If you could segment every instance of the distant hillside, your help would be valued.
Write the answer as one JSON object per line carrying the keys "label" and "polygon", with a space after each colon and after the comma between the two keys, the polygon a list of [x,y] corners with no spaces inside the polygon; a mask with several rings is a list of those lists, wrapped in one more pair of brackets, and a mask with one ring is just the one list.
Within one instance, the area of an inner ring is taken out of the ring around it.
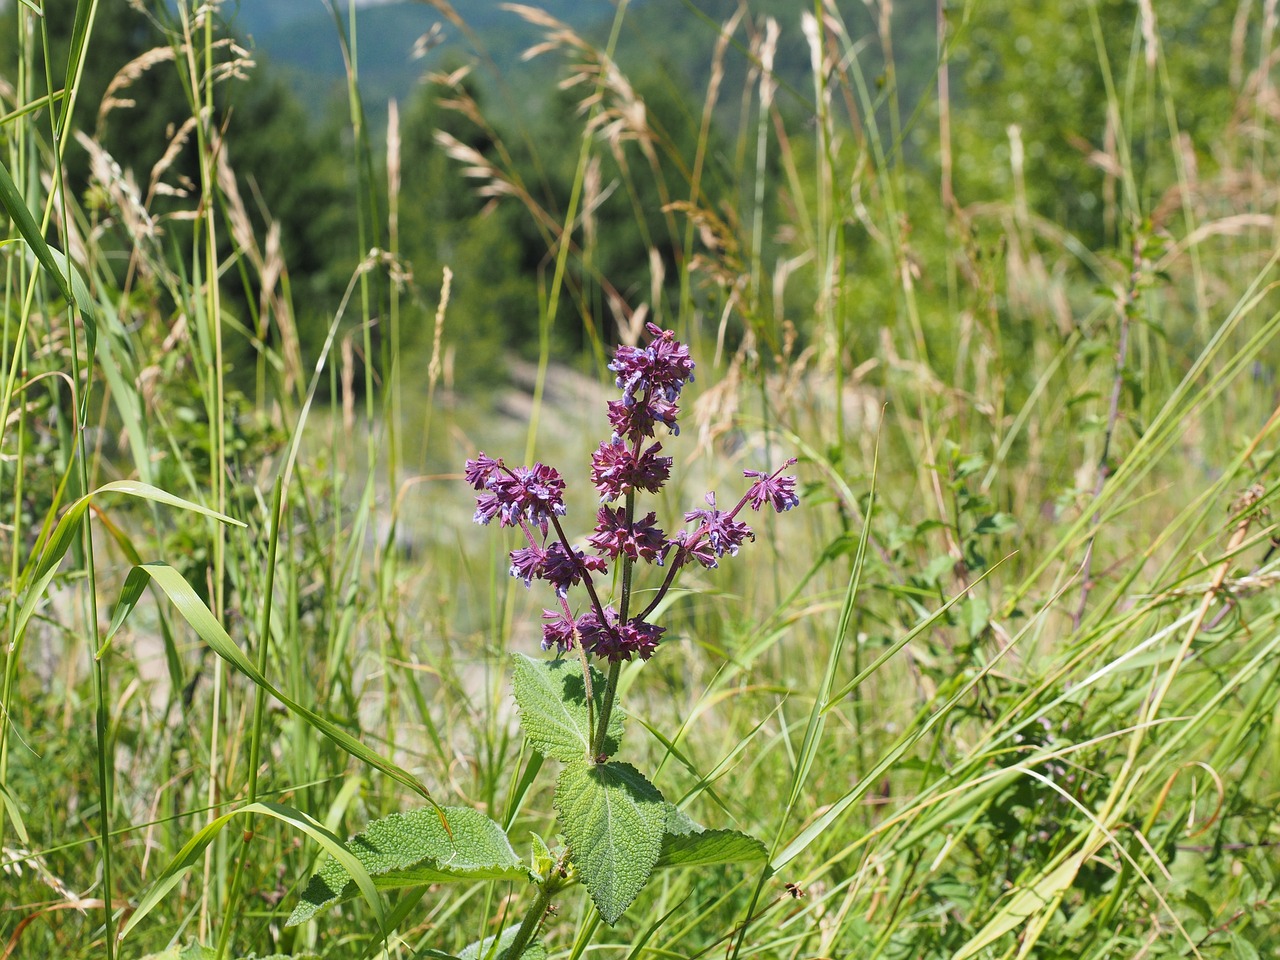
{"label": "distant hillside", "polygon": [[[380,126],[389,97],[406,103],[426,71],[476,62],[479,83],[505,86],[507,96],[494,97],[490,105],[501,113],[501,103],[527,117],[536,114],[552,90],[561,62],[551,55],[524,63],[520,54],[542,39],[542,30],[492,0],[453,0],[453,7],[466,22],[480,49],[426,0],[370,2],[357,8],[357,33],[362,93],[373,125]],[[344,97],[344,69],[334,19],[325,0],[244,0],[222,8],[230,24],[297,94],[313,118],[318,118]],[[633,75],[658,71],[680,93],[698,104],[705,91],[718,26],[736,11],[738,0],[631,0],[618,46],[622,68]],[[934,0],[899,0],[893,11],[900,100],[906,116],[931,83],[935,72]],[[800,16],[811,5],[797,0],[750,0],[752,14],[776,16],[782,28],[776,64],[785,102],[802,109],[813,97],[808,48],[800,29]],[[617,8],[615,0],[527,0],[594,42],[604,45]],[[859,46],[868,84],[874,87],[883,67],[873,21],[863,2],[841,3],[842,15]],[[727,56],[722,101],[726,106],[724,120],[733,121],[733,105],[750,68],[743,51],[734,49]],[[441,41],[420,60],[412,57],[416,41],[436,27]],[[343,29],[349,20],[342,4]]]}
{"label": "distant hillside", "polygon": [[[384,112],[387,99],[408,100],[425,71],[479,60],[475,45],[429,3],[407,0],[359,5],[356,14],[360,77],[367,109],[374,115]],[[223,8],[230,26],[250,44],[252,50],[297,93],[313,116],[320,116],[344,90],[345,70],[332,13],[324,0],[273,0],[269,3],[247,1]],[[549,68],[544,62],[524,64],[519,55],[542,37],[540,30],[517,15],[500,8],[499,0],[462,0],[453,4],[506,82],[518,82],[522,74],[546,80]],[[544,0],[535,5],[587,35],[595,35],[602,24],[607,26],[615,11],[610,0]],[[416,41],[439,25],[441,42],[422,59],[412,57]],[[343,29],[349,24],[346,3],[341,5]],[[525,96],[532,89],[528,83],[519,83]],[[634,0],[632,8],[641,8],[646,0]]]}

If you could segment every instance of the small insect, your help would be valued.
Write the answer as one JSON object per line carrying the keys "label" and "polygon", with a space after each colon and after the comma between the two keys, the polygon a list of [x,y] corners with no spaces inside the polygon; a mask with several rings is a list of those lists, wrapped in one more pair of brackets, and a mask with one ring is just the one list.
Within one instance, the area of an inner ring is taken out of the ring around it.
{"label": "small insect", "polygon": [[[1243,513],[1251,508],[1261,500],[1267,490],[1262,483],[1255,483],[1238,495],[1229,506],[1228,513],[1233,515]],[[1263,516],[1267,512],[1264,507]]]}
{"label": "small insect", "polygon": [[806,896],[804,889],[797,883],[792,882],[786,882],[785,887],[788,894],[794,899],[800,899]]}

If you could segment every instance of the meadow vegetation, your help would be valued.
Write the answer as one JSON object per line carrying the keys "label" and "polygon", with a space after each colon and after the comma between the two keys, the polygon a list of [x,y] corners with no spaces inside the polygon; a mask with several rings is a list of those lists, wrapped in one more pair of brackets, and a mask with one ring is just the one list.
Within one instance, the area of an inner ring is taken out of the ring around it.
{"label": "meadow vegetation", "polygon": [[[517,536],[476,526],[462,465],[479,452],[562,469],[569,527],[585,532],[599,503],[586,475],[607,425],[615,344],[647,344],[646,323],[676,332],[698,365],[682,397],[681,435],[661,438],[676,467],[652,508],[670,530],[713,489],[729,504],[747,487],[741,474],[798,458],[799,506],[754,521],[756,539],[719,570],[689,569],[659,608],[667,631],[651,660],[627,662],[610,679],[627,703],[623,755],[694,821],[759,837],[765,858],[658,873],[621,915],[605,917],[583,886],[557,886],[528,957],[991,958],[1264,957],[1280,950],[1279,838],[1280,537],[1273,519],[1280,397],[1276,3],[1140,0],[783,1],[618,0],[591,30],[519,4],[502,13],[536,29],[545,84],[533,91],[503,83],[462,5],[433,0],[448,40],[427,54],[420,93],[371,120],[361,99],[359,18],[332,8],[349,71],[342,112],[309,116],[238,36],[230,4],[11,0],[0,36],[0,957],[480,957],[535,901],[522,868],[483,880],[440,875],[379,892],[340,840],[397,811],[468,808],[496,822],[535,875],[555,860],[554,757],[529,746],[511,693],[517,653],[538,659],[543,595],[507,575]],[[350,900],[289,926],[310,877],[332,855],[357,879]]]}

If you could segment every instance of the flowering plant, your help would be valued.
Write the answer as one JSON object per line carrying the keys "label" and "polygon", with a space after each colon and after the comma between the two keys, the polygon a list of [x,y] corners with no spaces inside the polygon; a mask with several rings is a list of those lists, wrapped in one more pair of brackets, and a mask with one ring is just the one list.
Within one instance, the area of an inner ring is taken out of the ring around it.
{"label": "flowering plant", "polygon": [[[554,850],[536,835],[529,864],[519,862],[499,824],[467,808],[427,809],[376,821],[346,845],[354,858],[382,888],[453,879],[529,879],[539,892],[520,924],[465,951],[464,956],[492,955],[509,960],[546,955],[535,937],[556,893],[581,881],[603,920],[615,924],[658,869],[763,860],[764,846],[740,831],[704,829],[671,803],[633,765],[613,759],[621,741],[623,716],[615,701],[622,663],[654,656],[667,629],[649,619],[689,561],[713,569],[755,535],[739,514],[769,505],[780,513],[797,505],[796,478],[784,475],[793,458],[774,471],[743,471],[749,486],[730,510],[720,510],[714,493],[706,494],[706,506],[684,513],[685,527],[670,536],[659,527],[655,510],[640,514],[637,503],[641,493],[657,494],[671,476],[672,460],[654,437],[659,425],[677,435],[680,392],[693,377],[694,363],[674,333],[649,323],[650,342],[645,347],[619,346],[610,365],[622,396],[607,404],[612,433],[593,453],[590,476],[602,502],[585,549],[572,543],[563,526],[565,482],[559,471],[542,463],[513,467],[482,452],[465,464],[465,479],[477,492],[475,522],[520,529],[524,544],[511,552],[510,574],[530,585],[537,579],[552,587],[555,606],[543,610],[542,648],[557,655],[549,660],[515,654],[514,692],[525,737],[538,754],[563,764],[553,798],[564,843]],[[358,893],[349,865],[332,859],[314,876],[290,922],[302,922],[323,907]],[[643,608],[637,598],[638,566],[661,566],[666,572]],[[612,565],[617,597],[607,599],[602,588]],[[570,601],[579,587],[586,600],[577,607]],[[607,666],[607,676],[592,666],[592,660]],[[576,652],[577,667],[561,655]]]}

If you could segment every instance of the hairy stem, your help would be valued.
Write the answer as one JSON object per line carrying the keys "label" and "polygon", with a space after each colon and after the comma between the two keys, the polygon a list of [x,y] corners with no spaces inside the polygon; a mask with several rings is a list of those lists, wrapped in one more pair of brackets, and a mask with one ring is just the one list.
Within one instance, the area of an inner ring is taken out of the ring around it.
{"label": "hairy stem", "polygon": [[616,694],[621,668],[621,661],[611,662],[595,738],[592,747],[592,758],[603,756],[605,752],[606,735]]}
{"label": "hairy stem", "polygon": [[554,876],[539,886],[538,896],[525,915],[515,937],[506,953],[508,957],[518,960],[537,932],[553,896],[560,887]]}

